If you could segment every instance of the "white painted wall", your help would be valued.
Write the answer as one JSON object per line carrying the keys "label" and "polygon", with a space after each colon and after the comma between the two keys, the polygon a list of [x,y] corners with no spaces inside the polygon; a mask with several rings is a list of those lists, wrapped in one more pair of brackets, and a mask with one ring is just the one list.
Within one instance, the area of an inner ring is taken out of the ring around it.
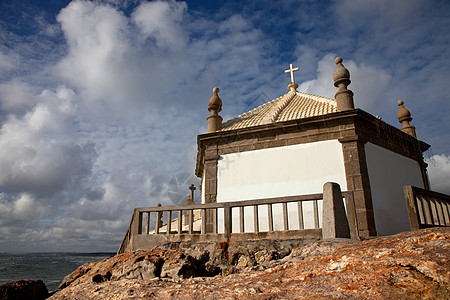
{"label": "white painted wall", "polygon": [[416,161],[405,157],[376,145],[370,143],[366,143],[365,148],[366,158],[369,176],[376,227],[378,235],[389,235],[410,230],[410,226],[405,198],[403,192],[403,186],[408,185],[412,185],[423,188],[423,182],[419,165]]}
{"label": "white painted wall", "polygon": [[[323,193],[323,184],[328,181],[340,183],[342,191],[347,189],[342,148],[341,144],[336,140],[318,142],[259,150],[222,155],[218,162],[217,202],[242,201],[256,199],[317,193]],[[298,214],[296,205],[290,205],[288,212],[290,216],[290,229],[298,229]],[[305,228],[312,228],[312,204],[305,203],[303,210],[305,224]],[[245,217],[245,232],[253,232],[253,214],[250,208],[244,212]],[[281,205],[273,207],[275,229],[282,230]],[[264,232],[267,221],[267,207],[259,207],[260,229]],[[233,215],[233,223],[237,223],[238,217],[238,210]],[[221,228],[221,216],[219,212],[219,228]],[[237,226],[232,232],[237,232]]]}
{"label": "white painted wall", "polygon": [[342,189],[346,190],[346,181],[342,148],[341,144],[336,140],[318,142],[244,152],[221,155],[218,162],[217,202],[237,201],[284,196],[318,193],[322,193],[323,184],[328,181],[340,183]]}

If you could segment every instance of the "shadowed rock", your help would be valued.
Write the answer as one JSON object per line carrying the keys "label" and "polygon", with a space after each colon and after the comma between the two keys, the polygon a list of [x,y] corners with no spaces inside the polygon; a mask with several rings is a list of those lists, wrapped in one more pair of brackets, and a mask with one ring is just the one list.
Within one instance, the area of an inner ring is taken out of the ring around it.
{"label": "shadowed rock", "polygon": [[45,299],[49,297],[48,289],[47,288],[42,280],[20,280],[18,281],[12,282],[0,285],[0,299],[5,300],[40,300]]}

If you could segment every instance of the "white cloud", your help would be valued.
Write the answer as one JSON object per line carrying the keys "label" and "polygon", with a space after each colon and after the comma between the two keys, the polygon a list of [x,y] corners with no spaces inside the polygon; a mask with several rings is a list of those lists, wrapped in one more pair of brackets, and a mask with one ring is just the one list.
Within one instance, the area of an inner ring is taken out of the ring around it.
{"label": "white cloud", "polygon": [[433,155],[431,158],[426,160],[428,164],[428,172],[431,186],[432,190],[441,192],[446,194],[450,194],[450,156],[444,155]]}
{"label": "white cloud", "polygon": [[11,81],[0,84],[0,106],[2,111],[17,114],[22,114],[35,105],[37,101],[33,87],[26,82],[22,82],[16,79],[11,80]]}
{"label": "white cloud", "polygon": [[185,47],[186,41],[186,36],[180,24],[187,9],[187,6],[185,2],[180,2],[170,1],[166,2],[158,1],[143,3],[134,11],[132,17],[134,21],[143,34],[143,38],[151,38],[155,40],[158,47],[169,49],[171,50],[169,51],[180,50]]}
{"label": "white cloud", "polygon": [[23,193],[16,197],[2,193],[0,193],[0,226],[13,225],[22,227],[26,227],[33,223],[40,217],[42,213],[42,209],[38,206],[35,199],[32,195],[27,193]]}
{"label": "white cloud", "polygon": [[81,181],[83,177],[89,176],[96,153],[92,143],[77,144],[74,134],[73,121],[74,117],[72,108],[70,103],[73,92],[61,86],[56,94],[46,90],[37,98],[41,101],[22,117],[18,117],[10,114],[0,129],[0,164],[2,171],[0,175],[0,190],[12,193],[31,193],[41,196],[50,196],[65,189],[69,185],[73,185]]}
{"label": "white cloud", "polygon": [[61,11],[57,18],[61,25],[69,47],[69,54],[58,64],[58,70],[62,76],[68,80],[83,92],[83,96],[89,97],[87,100],[97,100],[107,96],[112,100],[124,99],[122,94],[114,95],[123,85],[120,76],[122,70],[120,69],[124,54],[127,50],[127,21],[125,16],[110,6],[98,5],[93,2],[74,1]]}

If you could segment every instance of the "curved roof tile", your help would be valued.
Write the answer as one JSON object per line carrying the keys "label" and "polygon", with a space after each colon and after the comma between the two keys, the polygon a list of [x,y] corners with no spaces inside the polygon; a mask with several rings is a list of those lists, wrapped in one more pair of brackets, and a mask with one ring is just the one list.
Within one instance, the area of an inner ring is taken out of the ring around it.
{"label": "curved roof tile", "polygon": [[290,91],[284,95],[260,106],[250,111],[240,115],[224,123],[220,131],[232,130],[250,127],[265,124],[292,120],[316,116],[323,115],[330,113],[337,112],[337,106],[335,101],[331,99],[319,96],[307,94],[306,93]]}

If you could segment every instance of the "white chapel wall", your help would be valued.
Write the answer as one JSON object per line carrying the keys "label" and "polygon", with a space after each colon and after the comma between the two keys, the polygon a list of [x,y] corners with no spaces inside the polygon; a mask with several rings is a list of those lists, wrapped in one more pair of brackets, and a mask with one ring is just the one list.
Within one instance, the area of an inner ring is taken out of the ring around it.
{"label": "white chapel wall", "polygon": [[[258,150],[222,155],[218,162],[217,202],[241,201],[256,199],[317,193],[323,193],[323,184],[328,181],[340,183],[342,191],[347,188],[343,158],[342,145],[336,140],[318,142]],[[289,229],[299,229],[297,206],[293,204],[288,204]],[[313,228],[312,217],[312,202],[304,203],[303,214],[306,228]],[[275,230],[281,230],[283,222],[281,205],[274,205],[273,209]],[[261,231],[268,231],[267,207],[262,205],[259,209],[259,222]],[[244,232],[253,232],[253,213],[252,208],[246,206],[244,214],[246,216]],[[237,208],[233,213],[233,232],[238,232],[239,213]],[[219,229],[223,227],[221,214],[219,211]],[[319,225],[321,225],[321,214],[319,214]],[[322,204],[320,200],[319,205],[320,212]]]}
{"label": "white chapel wall", "polygon": [[341,189],[346,190],[346,182],[342,148],[341,144],[336,140],[318,142],[258,150],[221,155],[218,162],[217,202],[237,201],[284,196],[298,195],[316,193],[322,193],[323,184],[328,181],[336,182],[341,185]]}
{"label": "white chapel wall", "polygon": [[369,176],[377,235],[389,235],[410,230],[408,214],[405,199],[403,192],[403,186],[408,185],[412,185],[423,188],[423,182],[420,168],[417,161],[410,159],[398,154],[368,142],[365,147],[366,158]]}

